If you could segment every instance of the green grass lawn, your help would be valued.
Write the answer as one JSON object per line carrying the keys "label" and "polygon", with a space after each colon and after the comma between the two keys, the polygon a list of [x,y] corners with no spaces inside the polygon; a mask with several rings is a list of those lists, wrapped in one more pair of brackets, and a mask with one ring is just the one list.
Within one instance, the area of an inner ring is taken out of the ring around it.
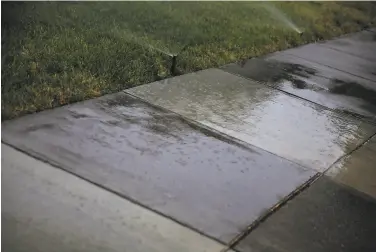
{"label": "green grass lawn", "polygon": [[359,30],[366,26],[374,26],[376,19],[376,4],[369,2],[277,2],[272,4],[285,13],[305,33],[302,37],[279,20],[265,8],[266,3],[256,2],[26,2],[22,3],[2,2],[2,57],[1,80],[2,92],[1,101],[2,119],[10,119],[23,114],[42,110],[98,96],[160,79],[169,77],[170,58],[154,48],[174,53],[188,45],[179,57],[178,66],[181,72],[186,73],[268,53],[321,39],[331,38],[343,34]]}

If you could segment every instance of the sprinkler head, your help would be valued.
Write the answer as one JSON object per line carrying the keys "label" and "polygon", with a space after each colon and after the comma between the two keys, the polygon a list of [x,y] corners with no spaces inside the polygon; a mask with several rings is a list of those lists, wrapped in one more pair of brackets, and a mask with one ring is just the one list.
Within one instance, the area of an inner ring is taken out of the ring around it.
{"label": "sprinkler head", "polygon": [[172,59],[170,71],[172,76],[175,76],[177,73],[176,67],[177,65],[177,55],[172,55]]}
{"label": "sprinkler head", "polygon": [[301,31],[300,30],[299,35],[302,37],[304,33]]}
{"label": "sprinkler head", "polygon": [[177,70],[177,56],[186,49],[189,45],[190,44],[187,44],[180,50],[181,51],[175,54],[172,54],[170,55],[172,59],[171,65],[170,72],[172,76],[175,76],[179,74]]}

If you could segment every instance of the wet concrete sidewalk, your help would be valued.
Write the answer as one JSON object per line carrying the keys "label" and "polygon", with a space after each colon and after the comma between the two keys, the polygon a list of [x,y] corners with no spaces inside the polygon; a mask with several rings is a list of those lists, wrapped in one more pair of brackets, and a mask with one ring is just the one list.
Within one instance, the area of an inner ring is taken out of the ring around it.
{"label": "wet concrete sidewalk", "polygon": [[[330,41],[308,45],[262,57],[144,85],[115,94],[27,116],[2,124],[3,132],[2,165],[5,176],[3,192],[6,209],[1,215],[8,233],[4,237],[7,248],[12,251],[23,251],[30,245],[36,251],[48,251],[67,240],[64,251],[122,251],[130,247],[134,251],[217,251],[232,249],[242,252],[253,251],[376,251],[373,235],[376,229],[376,193],[376,72],[376,32],[365,31]],[[69,234],[70,229],[80,230],[82,236]],[[36,161],[17,150],[48,163],[52,166]],[[34,242],[41,237],[46,237],[46,243]]]}

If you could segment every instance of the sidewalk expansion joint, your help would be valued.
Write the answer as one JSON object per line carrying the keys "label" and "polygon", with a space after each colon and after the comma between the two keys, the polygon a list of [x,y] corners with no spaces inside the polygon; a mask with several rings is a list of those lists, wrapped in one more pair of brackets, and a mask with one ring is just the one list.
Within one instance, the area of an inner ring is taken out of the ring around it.
{"label": "sidewalk expansion joint", "polygon": [[340,157],[331,165],[324,171],[323,170],[323,174],[325,174],[337,163],[341,160],[348,157],[349,156],[356,151],[369,142],[372,138],[376,136],[376,132],[375,132],[366,139],[362,143],[357,146],[352,150],[348,153],[346,153]]}
{"label": "sidewalk expansion joint", "polygon": [[[334,109],[328,107],[303,97],[301,97],[295,94],[290,93],[267,83],[267,82],[258,81],[248,77],[243,76],[237,73],[229,72],[223,69],[219,68],[218,69],[244,79],[255,82],[256,83],[278,91],[283,93],[294,98],[296,98],[316,105],[323,109],[328,110],[334,112],[338,114],[338,117],[343,116],[358,119],[362,121],[363,122],[368,123],[372,125],[376,125],[376,120],[369,119],[364,116],[361,115],[354,112],[351,112]],[[327,77],[321,76],[322,77],[328,79]]]}
{"label": "sidewalk expansion joint", "polygon": [[231,241],[230,242],[227,247],[220,251],[222,252],[226,252],[230,250],[234,250],[236,245],[254,230],[282,207],[301,193],[309,187],[320,178],[324,175],[322,174],[324,173],[318,172],[307,181],[301,185],[288,195],[281,200],[281,201],[276,204],[254,221],[242,232],[238,235]]}
{"label": "sidewalk expansion joint", "polygon": [[178,220],[159,211],[151,208],[139,202],[135,199],[122,194],[90,179],[85,178],[85,177],[75,173],[66,169],[61,165],[56,162],[49,160],[41,154],[35,153],[31,150],[25,150],[6,142],[2,141],[0,142],[20,152],[37,160],[47,164],[57,169],[59,169],[78,178],[91,184],[113,194],[136,205],[148,210],[154,213],[174,222],[181,226],[182,226],[211,240],[215,241],[224,246],[228,244],[216,238],[206,234],[203,232],[185,223]]}
{"label": "sidewalk expansion joint", "polygon": [[[333,50],[338,52],[343,53],[347,55],[349,55],[360,59],[369,61],[373,63],[373,61],[367,58],[365,58],[361,56],[348,52],[347,51],[338,49],[329,45],[321,44],[317,44],[318,46]],[[350,74],[349,72],[348,74]]]}
{"label": "sidewalk expansion joint", "polygon": [[[348,72],[331,66],[309,59],[299,56],[296,55],[288,52],[282,52],[288,55],[290,55],[307,61],[321,65],[326,67],[332,69],[348,74],[362,79],[374,82],[376,81],[365,77],[354,74]],[[324,47],[329,49],[333,50],[332,49],[328,47]]]}
{"label": "sidewalk expansion joint", "polygon": [[[353,149],[353,150],[339,158],[322,173],[317,173],[311,178],[283,199],[278,203],[271,208],[265,213],[248,226],[247,229],[233,239],[226,248],[225,248],[220,252],[226,252],[230,250],[234,250],[234,247],[261,224],[265,221],[273,214],[286,204],[312,185],[315,182],[323,176],[324,176],[327,171],[340,160],[349,156],[367,143],[374,137],[376,136],[376,132],[370,136],[370,137]],[[368,198],[365,194],[362,196]],[[357,193],[361,192],[356,191]]]}
{"label": "sidewalk expansion joint", "polygon": [[220,140],[224,140],[228,141],[228,143],[236,145],[236,146],[252,152],[254,148],[264,151],[272,155],[288,161],[297,165],[302,169],[306,171],[308,170],[312,170],[312,168],[303,165],[296,162],[296,161],[285,158],[267,150],[252,144],[246,142],[242,140],[219,131],[209,126],[204,125],[204,124],[192,119],[190,119],[178,113],[171,110],[158,105],[152,103],[148,101],[133,94],[129,93],[125,90],[123,90],[126,94],[139,100],[143,102],[152,107],[166,111],[171,112],[169,113],[174,114],[180,118],[183,122],[196,129],[209,132],[215,137]]}

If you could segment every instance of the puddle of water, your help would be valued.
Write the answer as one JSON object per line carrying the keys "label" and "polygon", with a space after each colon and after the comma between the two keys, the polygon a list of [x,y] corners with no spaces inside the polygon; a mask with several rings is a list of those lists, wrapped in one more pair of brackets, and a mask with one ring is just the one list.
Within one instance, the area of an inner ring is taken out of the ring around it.
{"label": "puddle of water", "polygon": [[[146,99],[150,102],[164,107],[226,134],[267,150],[278,155],[315,169],[324,169],[338,158],[356,145],[360,139],[369,134],[369,126],[358,125],[358,122],[342,118],[337,114],[315,105],[289,96],[263,86],[218,70],[208,70],[192,76],[182,77],[170,84],[160,83],[136,88],[128,91],[134,95]],[[294,83],[300,88],[307,88],[306,84],[296,81]],[[275,74],[271,72],[272,78],[281,78],[277,70]],[[292,70],[298,71],[299,67],[292,65]],[[267,78],[265,74],[259,78]],[[295,154],[298,149],[300,154]]]}
{"label": "puddle of water", "polygon": [[332,79],[332,85],[334,85],[328,89],[330,93],[354,97],[359,98],[371,104],[376,105],[376,90],[370,89],[363,86],[355,82],[346,82],[342,80],[336,79]]}

